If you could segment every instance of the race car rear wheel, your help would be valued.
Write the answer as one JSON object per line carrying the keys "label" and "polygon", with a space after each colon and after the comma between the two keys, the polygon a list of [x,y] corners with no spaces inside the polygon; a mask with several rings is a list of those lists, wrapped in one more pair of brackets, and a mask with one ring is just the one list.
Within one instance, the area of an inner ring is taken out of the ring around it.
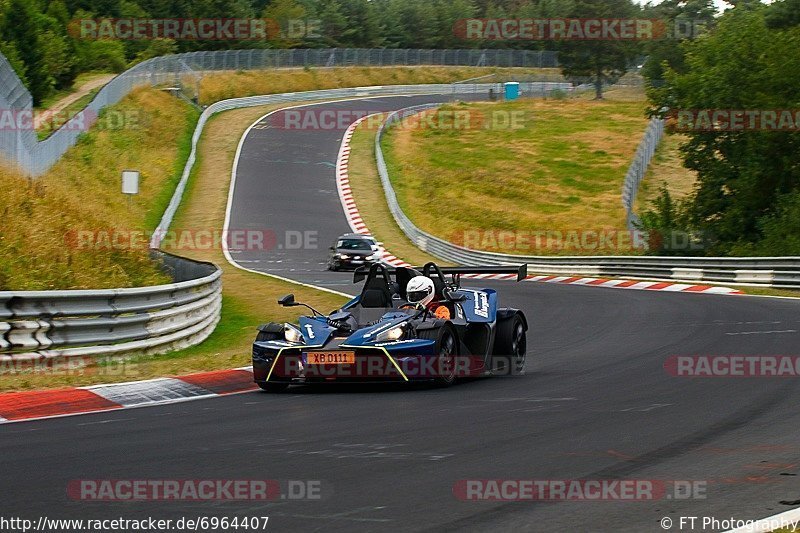
{"label": "race car rear wheel", "polygon": [[270,332],[259,332],[256,338],[256,342],[260,342],[277,340],[279,339],[278,335]]}
{"label": "race car rear wheel", "polygon": [[527,346],[525,325],[522,319],[517,313],[512,316],[498,322],[495,343],[493,367],[496,372],[502,374],[520,375],[524,374]]}
{"label": "race car rear wheel", "polygon": [[258,382],[258,386],[265,392],[277,393],[282,392],[287,389],[289,385],[285,383]]}
{"label": "race car rear wheel", "polygon": [[273,323],[269,323],[259,327],[259,330],[255,342],[261,342],[278,340],[282,340],[283,338],[279,331],[282,331],[284,325]]}
{"label": "race car rear wheel", "polygon": [[455,331],[449,323],[437,328],[417,331],[418,338],[432,340],[436,340],[435,350],[438,355],[438,359],[436,367],[436,376],[433,381],[437,386],[447,387],[453,384],[456,379],[456,371],[458,351],[458,343]]}

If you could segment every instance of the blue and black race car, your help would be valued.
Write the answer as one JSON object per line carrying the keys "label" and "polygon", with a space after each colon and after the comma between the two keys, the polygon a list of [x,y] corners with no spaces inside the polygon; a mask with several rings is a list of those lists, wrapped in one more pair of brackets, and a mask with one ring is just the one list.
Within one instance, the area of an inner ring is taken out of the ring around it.
{"label": "blue and black race car", "polygon": [[399,267],[390,269],[380,263],[355,271],[354,284],[366,279],[360,295],[329,315],[325,315],[305,304],[296,302],[292,294],[279,299],[280,306],[306,306],[312,314],[299,317],[298,324],[269,323],[260,326],[253,347],[253,369],[255,382],[265,391],[280,392],[292,384],[340,382],[404,382],[425,380],[447,387],[460,377],[505,374],[522,374],[525,368],[527,319],[521,310],[499,307],[496,290],[462,288],[460,281],[463,274],[515,274],[518,282],[526,277],[527,267],[465,267],[441,268],[432,262],[419,269]]}

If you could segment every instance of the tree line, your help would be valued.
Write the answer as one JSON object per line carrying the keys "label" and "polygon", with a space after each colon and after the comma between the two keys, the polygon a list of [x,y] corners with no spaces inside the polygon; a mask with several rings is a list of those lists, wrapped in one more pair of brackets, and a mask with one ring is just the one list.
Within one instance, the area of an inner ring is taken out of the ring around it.
{"label": "tree line", "polygon": [[[776,0],[768,5],[755,0],[728,0],[729,8],[720,15],[711,0],[664,0],[657,4],[613,0],[0,0],[0,50],[9,60],[38,103],[57,90],[70,87],[79,73],[90,71],[119,71],[148,58],[174,52],[239,48],[355,47],[364,48],[504,48],[558,51],[562,71],[568,78],[594,81],[599,99],[604,83],[619,79],[637,57],[648,57],[641,70],[647,82],[651,116],[665,116],[685,109],[798,110],[800,103],[800,0]],[[800,255],[800,127],[799,123],[794,130],[708,128],[683,131],[687,139],[681,149],[684,165],[698,173],[697,187],[687,198],[677,201],[666,190],[642,216],[641,228],[662,233],[687,232],[703,242],[701,254]],[[277,34],[264,41],[201,41],[80,39],[69,31],[71,22],[82,19],[123,18],[269,18],[282,24],[290,20],[318,20],[314,35]],[[690,28],[664,39],[604,41],[466,39],[455,30],[459,19],[559,18],[645,18],[665,20],[667,29]],[[653,248],[650,253],[669,254],[688,253],[662,245]]]}
{"label": "tree line", "polygon": [[[687,136],[681,151],[684,166],[697,172],[696,188],[687,198],[677,201],[664,187],[656,202],[642,217],[642,228],[666,235],[676,232],[695,236],[698,254],[759,256],[800,255],[800,53],[800,0],[782,0],[768,6],[755,2],[739,2],[715,21],[715,29],[703,38],[683,43],[649,63],[651,114],[667,117],[669,126]],[[685,249],[670,249],[667,238],[665,244],[650,251],[655,254],[686,255]]]}
{"label": "tree line", "polygon": [[[674,13],[662,6],[641,5],[627,0],[0,0],[0,50],[10,61],[31,92],[37,104],[56,90],[69,88],[79,73],[91,71],[119,72],[140,61],[163,54],[201,50],[262,48],[501,48],[561,51],[569,68],[566,73],[575,76],[617,76],[635,56],[646,53],[647,44],[633,42],[584,42],[570,45],[541,39],[531,40],[482,39],[466,36],[458,30],[459,22],[468,19],[536,19],[560,17],[673,17]],[[263,40],[155,40],[87,39],[74,34],[75,21],[101,18],[171,19],[266,18],[276,22],[281,31]],[[298,35],[285,29],[291,20],[313,21],[314,31]],[[691,0],[707,11],[703,15],[712,20],[711,0]]]}

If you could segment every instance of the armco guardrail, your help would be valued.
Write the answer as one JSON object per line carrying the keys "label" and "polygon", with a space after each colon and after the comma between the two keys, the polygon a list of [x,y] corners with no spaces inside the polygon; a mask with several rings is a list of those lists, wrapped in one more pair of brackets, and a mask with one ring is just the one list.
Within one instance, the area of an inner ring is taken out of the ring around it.
{"label": "armco guardrail", "polygon": [[173,276],[174,283],[167,285],[127,289],[0,292],[0,363],[39,363],[53,359],[161,353],[194,345],[203,341],[214,329],[219,320],[221,307],[221,270],[213,264],[198,262],[159,252],[153,252],[166,270]]}
{"label": "armco guardrail", "polygon": [[[421,94],[448,94],[455,98],[459,95],[480,93],[489,96],[490,91],[500,95],[501,83],[462,83],[460,84],[434,84],[375,86],[276,94],[229,99],[221,101],[208,106],[201,115],[193,134],[190,154],[175,192],[150,243],[151,248],[157,249],[160,245],[162,237],[168,230],[179,206],[192,169],[196,159],[197,145],[206,123],[216,113],[233,109],[290,102],[319,101],[364,97]],[[571,84],[558,82],[528,82],[519,84],[522,95],[543,95],[555,90],[571,90]]]}
{"label": "armco guardrail", "polygon": [[387,125],[398,118],[416,113],[434,106],[416,106],[394,112],[388,116],[377,132],[375,143],[375,153],[379,174],[389,208],[397,224],[405,234],[418,248],[444,260],[462,265],[511,265],[527,263],[529,272],[619,277],[653,280],[721,283],[795,289],[800,288],[800,257],[751,258],[670,257],[634,256],[534,256],[496,253],[474,250],[457,245],[432,235],[418,228],[402,211],[391,183],[381,147],[381,142]]}
{"label": "armco guardrail", "polygon": [[[255,49],[251,50],[228,50],[192,52],[158,57],[143,61],[117,76],[101,89],[87,107],[43,141],[38,141],[36,133],[31,127],[15,128],[0,128],[0,156],[31,176],[41,175],[59,160],[69,147],[73,146],[81,134],[96,121],[102,109],[119,101],[137,86],[167,83],[181,85],[184,77],[191,76],[197,78],[205,72],[214,71],[317,67],[358,66],[465,66],[542,68],[558,66],[557,53],[549,51],[503,50],[355,49]],[[0,111],[9,113],[21,122],[33,113],[31,96],[4,56],[0,53]]]}

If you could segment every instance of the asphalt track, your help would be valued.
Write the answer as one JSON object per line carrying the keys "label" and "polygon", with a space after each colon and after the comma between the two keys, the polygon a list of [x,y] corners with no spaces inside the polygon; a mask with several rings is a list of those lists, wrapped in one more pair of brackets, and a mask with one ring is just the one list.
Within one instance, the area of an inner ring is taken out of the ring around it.
{"label": "asphalt track", "polygon": [[[530,283],[497,283],[504,303],[524,308],[531,324],[526,376],[475,380],[445,390],[424,388],[298,388],[281,395],[254,393],[156,407],[0,426],[0,516],[79,518],[215,516],[270,516],[269,531],[561,531],[661,531],[661,517],[699,516],[758,518],[791,509],[778,502],[800,500],[799,387],[796,379],[691,379],[671,377],[662,366],[671,355],[799,355],[800,305],[790,300],[683,294]],[[323,270],[327,243],[348,228],[335,190],[333,166],[343,131],[294,131],[253,128],[242,145],[230,227],[319,232],[320,249],[236,254],[245,267],[351,292],[348,275],[333,275]],[[65,489],[69,479],[265,479],[322,480],[323,500],[234,503],[88,503],[68,500]],[[510,503],[458,501],[451,490],[458,479],[643,479],[708,481],[705,499],[630,502]],[[389,98],[333,104],[374,110],[408,106],[425,98]],[[265,295],[265,311],[277,295]]]}

